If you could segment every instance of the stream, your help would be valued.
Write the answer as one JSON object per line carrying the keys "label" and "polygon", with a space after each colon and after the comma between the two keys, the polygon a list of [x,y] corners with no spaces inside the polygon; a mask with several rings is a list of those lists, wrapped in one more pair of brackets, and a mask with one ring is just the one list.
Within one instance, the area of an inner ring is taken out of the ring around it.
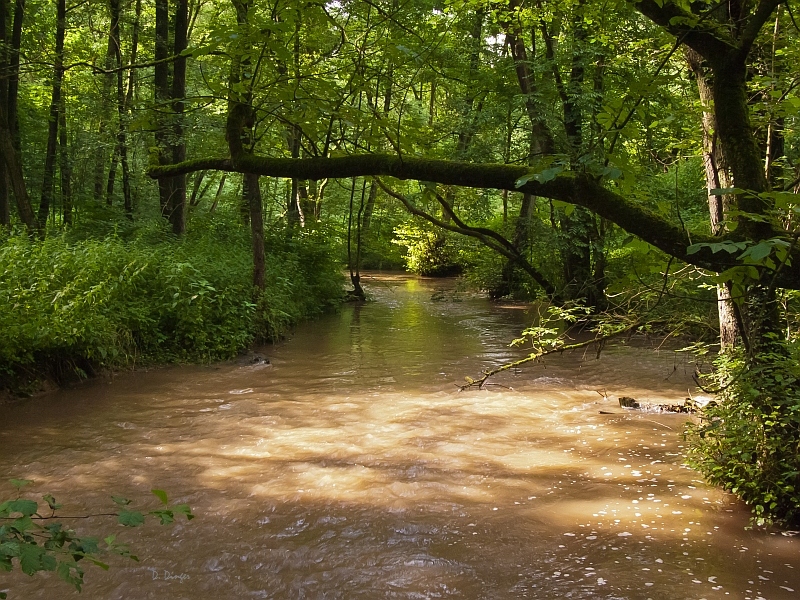
{"label": "stream", "polygon": [[493,303],[453,281],[371,274],[361,281],[373,300],[303,324],[284,341],[259,350],[272,364],[252,364],[245,358],[227,363],[133,371],[0,407],[0,472],[4,499],[13,495],[9,477],[35,480],[25,491],[30,498],[52,493],[63,505],[61,515],[79,515],[114,511],[111,495],[128,497],[136,507],[158,508],[150,489],[165,489],[172,502],[189,502],[197,519],[126,530],[110,516],[67,521],[82,534],[116,534],[139,556],[139,562],[111,556],[108,572],[87,564],[84,592],[78,593],[51,573],[1,573],[0,586],[14,600],[65,598],[104,599],[428,599],[585,598],[647,600],[710,599],[779,600],[800,597],[798,538],[780,532],[748,529],[749,511],[731,495],[709,486],[682,462],[684,415],[621,410],[619,395],[651,402],[681,403],[694,388],[690,358],[647,339],[607,348],[598,359],[592,349],[547,357],[546,361],[496,376],[484,390],[457,391],[464,378],[525,354],[508,345],[533,318],[527,306]]}

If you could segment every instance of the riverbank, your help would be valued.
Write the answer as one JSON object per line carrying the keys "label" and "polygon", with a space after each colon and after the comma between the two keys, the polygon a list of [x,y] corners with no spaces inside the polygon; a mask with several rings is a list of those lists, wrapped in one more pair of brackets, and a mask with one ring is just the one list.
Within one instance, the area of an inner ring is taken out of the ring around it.
{"label": "riverbank", "polygon": [[277,338],[299,321],[311,318],[337,305],[341,301],[343,278],[321,231],[297,232],[292,238],[275,231],[265,242],[267,261],[266,290],[256,297],[251,286],[250,238],[237,227],[226,227],[225,222],[213,228],[199,228],[179,240],[155,228],[142,228],[132,237],[113,234],[100,239],[81,239],[63,234],[40,242],[21,235],[0,240],[0,332],[0,389],[8,395],[29,395],[44,386],[61,385],[112,369],[129,369],[141,365],[214,361],[229,359],[258,342]]}

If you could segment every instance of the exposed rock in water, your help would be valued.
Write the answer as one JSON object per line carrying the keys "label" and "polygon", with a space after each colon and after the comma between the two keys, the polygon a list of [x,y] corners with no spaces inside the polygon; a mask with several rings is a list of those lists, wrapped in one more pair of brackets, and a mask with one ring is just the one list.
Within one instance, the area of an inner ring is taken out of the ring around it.
{"label": "exposed rock in water", "polygon": [[620,407],[633,410],[640,410],[648,412],[671,413],[695,413],[705,407],[716,403],[711,399],[706,397],[698,397],[696,400],[691,398],[686,398],[683,404],[640,403],[636,399],[622,395],[619,399]]}
{"label": "exposed rock in water", "polygon": [[237,361],[241,367],[260,367],[271,366],[271,363],[269,359],[259,354],[252,354],[242,358]]}
{"label": "exposed rock in water", "polygon": [[619,398],[619,403],[620,407],[624,408],[633,409],[639,409],[640,405],[635,399],[630,397],[623,396]]}

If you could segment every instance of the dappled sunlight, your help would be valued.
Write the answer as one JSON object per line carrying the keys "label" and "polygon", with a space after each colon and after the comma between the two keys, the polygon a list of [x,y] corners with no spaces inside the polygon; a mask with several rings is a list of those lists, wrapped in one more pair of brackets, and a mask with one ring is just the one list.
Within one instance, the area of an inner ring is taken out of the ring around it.
{"label": "dappled sunlight", "polygon": [[[365,597],[481,597],[726,598],[747,588],[769,600],[788,598],[786,588],[800,589],[800,564],[795,576],[795,539],[746,530],[748,511],[725,492],[706,486],[682,463],[684,415],[625,411],[616,398],[627,394],[643,401],[681,402],[691,381],[689,369],[669,353],[630,348],[613,349],[600,357],[567,354],[495,379],[496,387],[458,393],[456,383],[520,352],[506,347],[527,319],[523,310],[499,308],[473,297],[461,302],[432,301],[428,282],[393,276],[372,289],[379,301],[311,323],[278,347],[264,349],[274,366],[260,369],[237,363],[129,374],[27,402],[9,413],[0,435],[4,473],[36,480],[34,495],[52,491],[70,513],[109,512],[111,494],[127,496],[139,505],[157,506],[150,489],[166,489],[172,501],[189,503],[198,517],[189,524],[119,531],[109,519],[94,522],[130,542],[143,561],[136,566],[117,562],[109,572],[89,571],[86,595],[95,598],[166,597],[302,597],[323,597],[330,590],[350,590]],[[21,598],[51,598],[58,584],[49,577],[30,579],[16,572],[9,581]],[[179,582],[164,578],[165,573],[188,576]]]}

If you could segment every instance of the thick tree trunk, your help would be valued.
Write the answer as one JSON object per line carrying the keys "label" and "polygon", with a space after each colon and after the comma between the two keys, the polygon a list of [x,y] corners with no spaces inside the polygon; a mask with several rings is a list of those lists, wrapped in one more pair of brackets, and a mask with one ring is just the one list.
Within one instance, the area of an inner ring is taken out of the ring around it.
{"label": "thick tree trunk", "polygon": [[[713,109],[713,92],[709,78],[701,56],[693,50],[687,49],[685,54],[690,67],[696,79],[699,95],[704,108],[702,119],[703,159],[708,195],[708,204],[712,234],[718,236],[725,233],[724,220],[728,208],[734,200],[731,196],[713,191],[733,187],[728,167],[721,149],[721,143],[717,133],[716,121]],[[723,351],[733,348],[741,334],[736,316],[735,308],[731,295],[731,284],[722,283],[717,286],[717,302],[720,331],[720,341]]]}
{"label": "thick tree trunk", "polygon": [[8,124],[7,119],[2,106],[0,106],[0,155],[5,163],[10,184],[14,194],[20,219],[25,225],[30,234],[38,233],[38,223],[29,199],[21,165]]}
{"label": "thick tree trunk", "polygon": [[[228,116],[226,126],[226,135],[231,157],[234,162],[246,160],[251,146],[254,121],[251,92],[241,93],[241,84],[246,84],[253,74],[249,72],[249,60],[242,61],[236,54],[232,62],[229,80],[229,93]],[[258,293],[264,292],[265,286],[265,258],[262,197],[257,175],[245,174],[242,192],[248,201],[253,257],[253,284]],[[240,0],[232,0],[237,14],[237,22],[242,33],[248,26],[248,18],[249,4]],[[219,186],[218,196],[223,187],[224,177]],[[239,46],[238,51],[243,52],[244,48]],[[246,65],[248,69],[242,69]]]}
{"label": "thick tree trunk", "polygon": [[57,21],[55,41],[55,62],[49,118],[43,182],[38,217],[39,228],[41,232],[45,232],[47,220],[53,200],[58,140],[59,112],[62,104],[61,95],[64,70],[63,66],[64,56],[64,45],[66,22],[66,5],[65,0],[57,0]]}
{"label": "thick tree trunk", "polygon": [[[524,96],[526,113],[530,124],[528,163],[532,164],[536,159],[555,152],[555,141],[546,121],[546,117],[537,102],[538,91],[535,75],[531,68],[531,62],[536,53],[535,36],[531,35],[531,45],[530,50],[526,47],[520,22],[510,22],[505,24],[506,38],[514,64],[515,72],[520,90]],[[519,213],[514,224],[513,246],[520,252],[524,253],[529,244],[531,219],[537,198],[531,193],[523,193]],[[511,260],[504,265],[500,281],[490,292],[491,296],[497,298],[513,293],[515,265]],[[510,144],[510,121],[508,121],[507,143]],[[507,197],[504,195],[504,215],[507,210]],[[510,161],[507,155],[505,162]]]}
{"label": "thick tree trunk", "polygon": [[[28,195],[19,155],[20,145],[18,111],[17,113],[18,101],[20,55],[22,33],[25,10],[25,0],[16,0],[11,33],[11,42],[7,49],[7,95],[0,104],[0,154],[3,158],[0,169],[5,169],[6,189],[10,188],[15,198],[18,215],[30,233],[37,233],[38,223]],[[6,207],[10,214],[9,202]]]}

